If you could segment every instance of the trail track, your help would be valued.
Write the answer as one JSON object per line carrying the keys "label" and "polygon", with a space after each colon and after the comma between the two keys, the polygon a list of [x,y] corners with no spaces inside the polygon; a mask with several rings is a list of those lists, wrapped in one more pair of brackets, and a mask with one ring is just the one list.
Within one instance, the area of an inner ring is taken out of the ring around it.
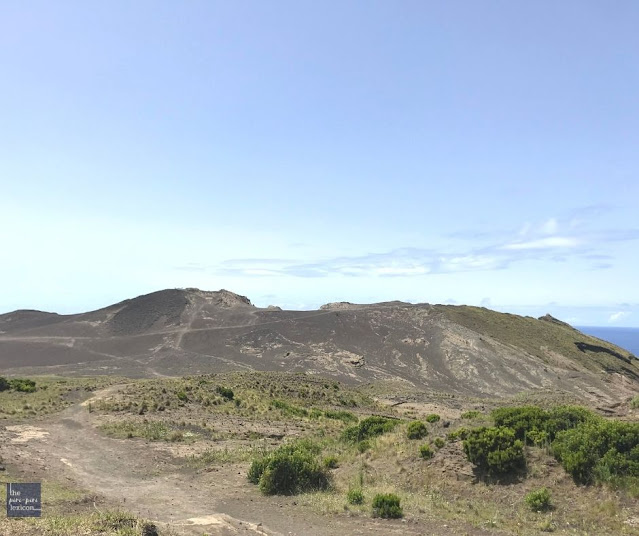
{"label": "trail track", "polygon": [[[459,534],[458,530],[437,524],[411,524],[405,521],[390,521],[342,515],[320,515],[298,504],[295,497],[264,497],[246,479],[246,464],[231,464],[220,466],[209,472],[196,473],[184,467],[153,443],[138,440],[114,439],[103,436],[95,427],[94,415],[87,410],[88,402],[110,395],[123,385],[115,385],[96,393],[92,399],[72,406],[47,422],[3,427],[0,431],[0,443],[3,447],[2,456],[22,471],[45,480],[67,481],[133,513],[170,527],[176,534],[227,536],[241,534],[318,536],[351,534],[356,535],[370,534],[377,535]],[[467,534],[486,534],[473,529]]]}

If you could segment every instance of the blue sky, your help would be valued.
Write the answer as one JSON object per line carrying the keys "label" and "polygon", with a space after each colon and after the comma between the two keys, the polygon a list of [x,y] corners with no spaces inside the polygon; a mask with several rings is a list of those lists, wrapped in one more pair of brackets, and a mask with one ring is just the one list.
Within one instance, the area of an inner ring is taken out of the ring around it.
{"label": "blue sky", "polygon": [[0,313],[23,307],[76,313],[154,290],[174,287],[225,288],[249,296],[255,304],[308,309],[330,301],[370,302],[395,299],[435,303],[466,303],[537,316],[548,312],[578,325],[639,326],[639,32],[639,5],[635,2],[542,2],[296,1],[1,2],[0,7],[0,234]]}

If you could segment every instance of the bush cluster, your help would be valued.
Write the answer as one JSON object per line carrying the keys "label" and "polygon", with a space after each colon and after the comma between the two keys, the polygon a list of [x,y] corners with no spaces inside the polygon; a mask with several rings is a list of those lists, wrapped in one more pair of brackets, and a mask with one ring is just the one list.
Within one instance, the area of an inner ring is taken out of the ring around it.
{"label": "bush cluster", "polygon": [[0,392],[12,389],[19,392],[32,393],[36,391],[36,385],[35,381],[28,379],[21,379],[19,378],[7,380],[5,377],[0,377]]}
{"label": "bush cluster", "polygon": [[215,390],[219,395],[228,400],[232,400],[234,398],[234,394],[233,389],[222,386],[217,386]]}
{"label": "bush cluster", "polygon": [[361,505],[364,501],[364,496],[362,490],[359,488],[353,488],[348,491],[347,496],[347,500],[349,504],[356,505]]}
{"label": "bush cluster", "polygon": [[547,410],[534,406],[524,406],[520,407],[510,407],[495,409],[492,414],[496,427],[508,427],[515,432],[517,439],[531,443],[538,443],[544,440],[552,442],[557,434],[564,430],[571,429],[583,423],[597,420],[597,416],[584,408],[576,406],[560,406]]}
{"label": "bush cluster", "polygon": [[350,427],[343,431],[342,436],[342,440],[355,443],[378,436],[391,431],[399,424],[399,420],[378,416],[371,416],[362,420],[356,425]]}
{"label": "bush cluster", "polygon": [[575,480],[582,483],[603,482],[615,483],[615,480],[631,477],[639,477],[639,424],[616,421],[601,420],[584,423],[572,429],[563,431],[558,433],[552,445],[552,452],[568,473],[572,475]]}
{"label": "bush cluster", "polygon": [[538,490],[533,491],[526,495],[525,500],[528,505],[533,511],[537,512],[550,510],[552,508],[551,499],[551,495],[548,489],[544,487]]}
{"label": "bush cluster", "polygon": [[568,473],[579,483],[607,482],[616,485],[625,485],[639,480],[639,423],[605,420],[585,408],[574,406],[561,406],[548,410],[533,406],[499,408],[492,412],[495,428],[461,429],[449,435],[449,439],[463,438],[465,453],[471,462],[490,473],[498,475],[523,467],[525,463],[523,448],[524,442],[549,445],[554,456]]}
{"label": "bush cluster", "polygon": [[428,430],[425,424],[421,421],[417,420],[410,423],[407,428],[407,437],[412,440],[421,439],[428,435]]}
{"label": "bush cluster", "polygon": [[436,414],[430,414],[426,416],[425,419],[428,423],[435,423],[439,421],[440,421],[441,418],[440,415]]}
{"label": "bush cluster", "polygon": [[420,447],[420,456],[424,459],[428,459],[432,458],[434,454],[430,446],[426,444]]}
{"label": "bush cluster", "polygon": [[338,467],[338,458],[335,456],[328,456],[324,458],[322,462],[324,466],[328,469],[334,469]]}
{"label": "bush cluster", "polygon": [[374,497],[372,505],[373,507],[373,513],[374,517],[391,518],[399,518],[403,517],[403,511],[400,505],[400,500],[397,495],[388,493],[390,494],[378,494]]}
{"label": "bush cluster", "polygon": [[308,491],[323,490],[329,487],[329,476],[325,467],[321,466],[317,459],[317,455],[321,450],[318,445],[308,440],[301,440],[282,446],[268,455],[254,460],[251,465],[248,472],[248,479],[251,483],[259,485],[260,491],[266,495],[289,495]]}
{"label": "bush cluster", "polygon": [[482,427],[470,431],[463,444],[464,450],[470,462],[491,475],[502,475],[522,469],[525,465],[525,460],[522,441],[517,438],[515,433],[512,429],[504,427]]}

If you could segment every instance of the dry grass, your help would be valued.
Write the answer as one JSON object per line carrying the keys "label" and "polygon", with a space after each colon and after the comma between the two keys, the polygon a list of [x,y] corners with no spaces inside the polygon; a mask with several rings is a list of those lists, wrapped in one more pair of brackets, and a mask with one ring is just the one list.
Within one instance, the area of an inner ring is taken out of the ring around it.
{"label": "dry grass", "polygon": [[32,393],[18,392],[12,390],[0,392],[0,420],[20,421],[53,413],[62,410],[78,400],[88,396],[93,391],[123,380],[113,377],[66,378],[51,376],[30,376],[29,379],[36,381],[36,391]]}

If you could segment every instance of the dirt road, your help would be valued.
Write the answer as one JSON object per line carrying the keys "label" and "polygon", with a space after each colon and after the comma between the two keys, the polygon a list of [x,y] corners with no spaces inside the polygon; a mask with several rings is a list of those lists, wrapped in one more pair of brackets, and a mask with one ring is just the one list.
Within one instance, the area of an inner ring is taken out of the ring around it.
{"label": "dirt road", "polygon": [[[118,504],[128,511],[167,526],[180,535],[206,535],[228,536],[242,534],[319,536],[353,534],[393,535],[460,534],[458,529],[431,523],[412,523],[406,520],[392,521],[345,515],[320,515],[306,507],[298,505],[295,497],[265,497],[246,481],[247,464],[227,464],[209,472],[197,472],[187,469],[155,444],[140,440],[122,440],[105,437],[95,428],[95,416],[87,410],[87,401],[72,406],[48,421],[34,424],[3,427],[0,436],[3,458],[35,476],[67,481]],[[105,396],[122,386],[112,386],[96,394],[93,399]],[[474,529],[467,534],[482,534]]]}

